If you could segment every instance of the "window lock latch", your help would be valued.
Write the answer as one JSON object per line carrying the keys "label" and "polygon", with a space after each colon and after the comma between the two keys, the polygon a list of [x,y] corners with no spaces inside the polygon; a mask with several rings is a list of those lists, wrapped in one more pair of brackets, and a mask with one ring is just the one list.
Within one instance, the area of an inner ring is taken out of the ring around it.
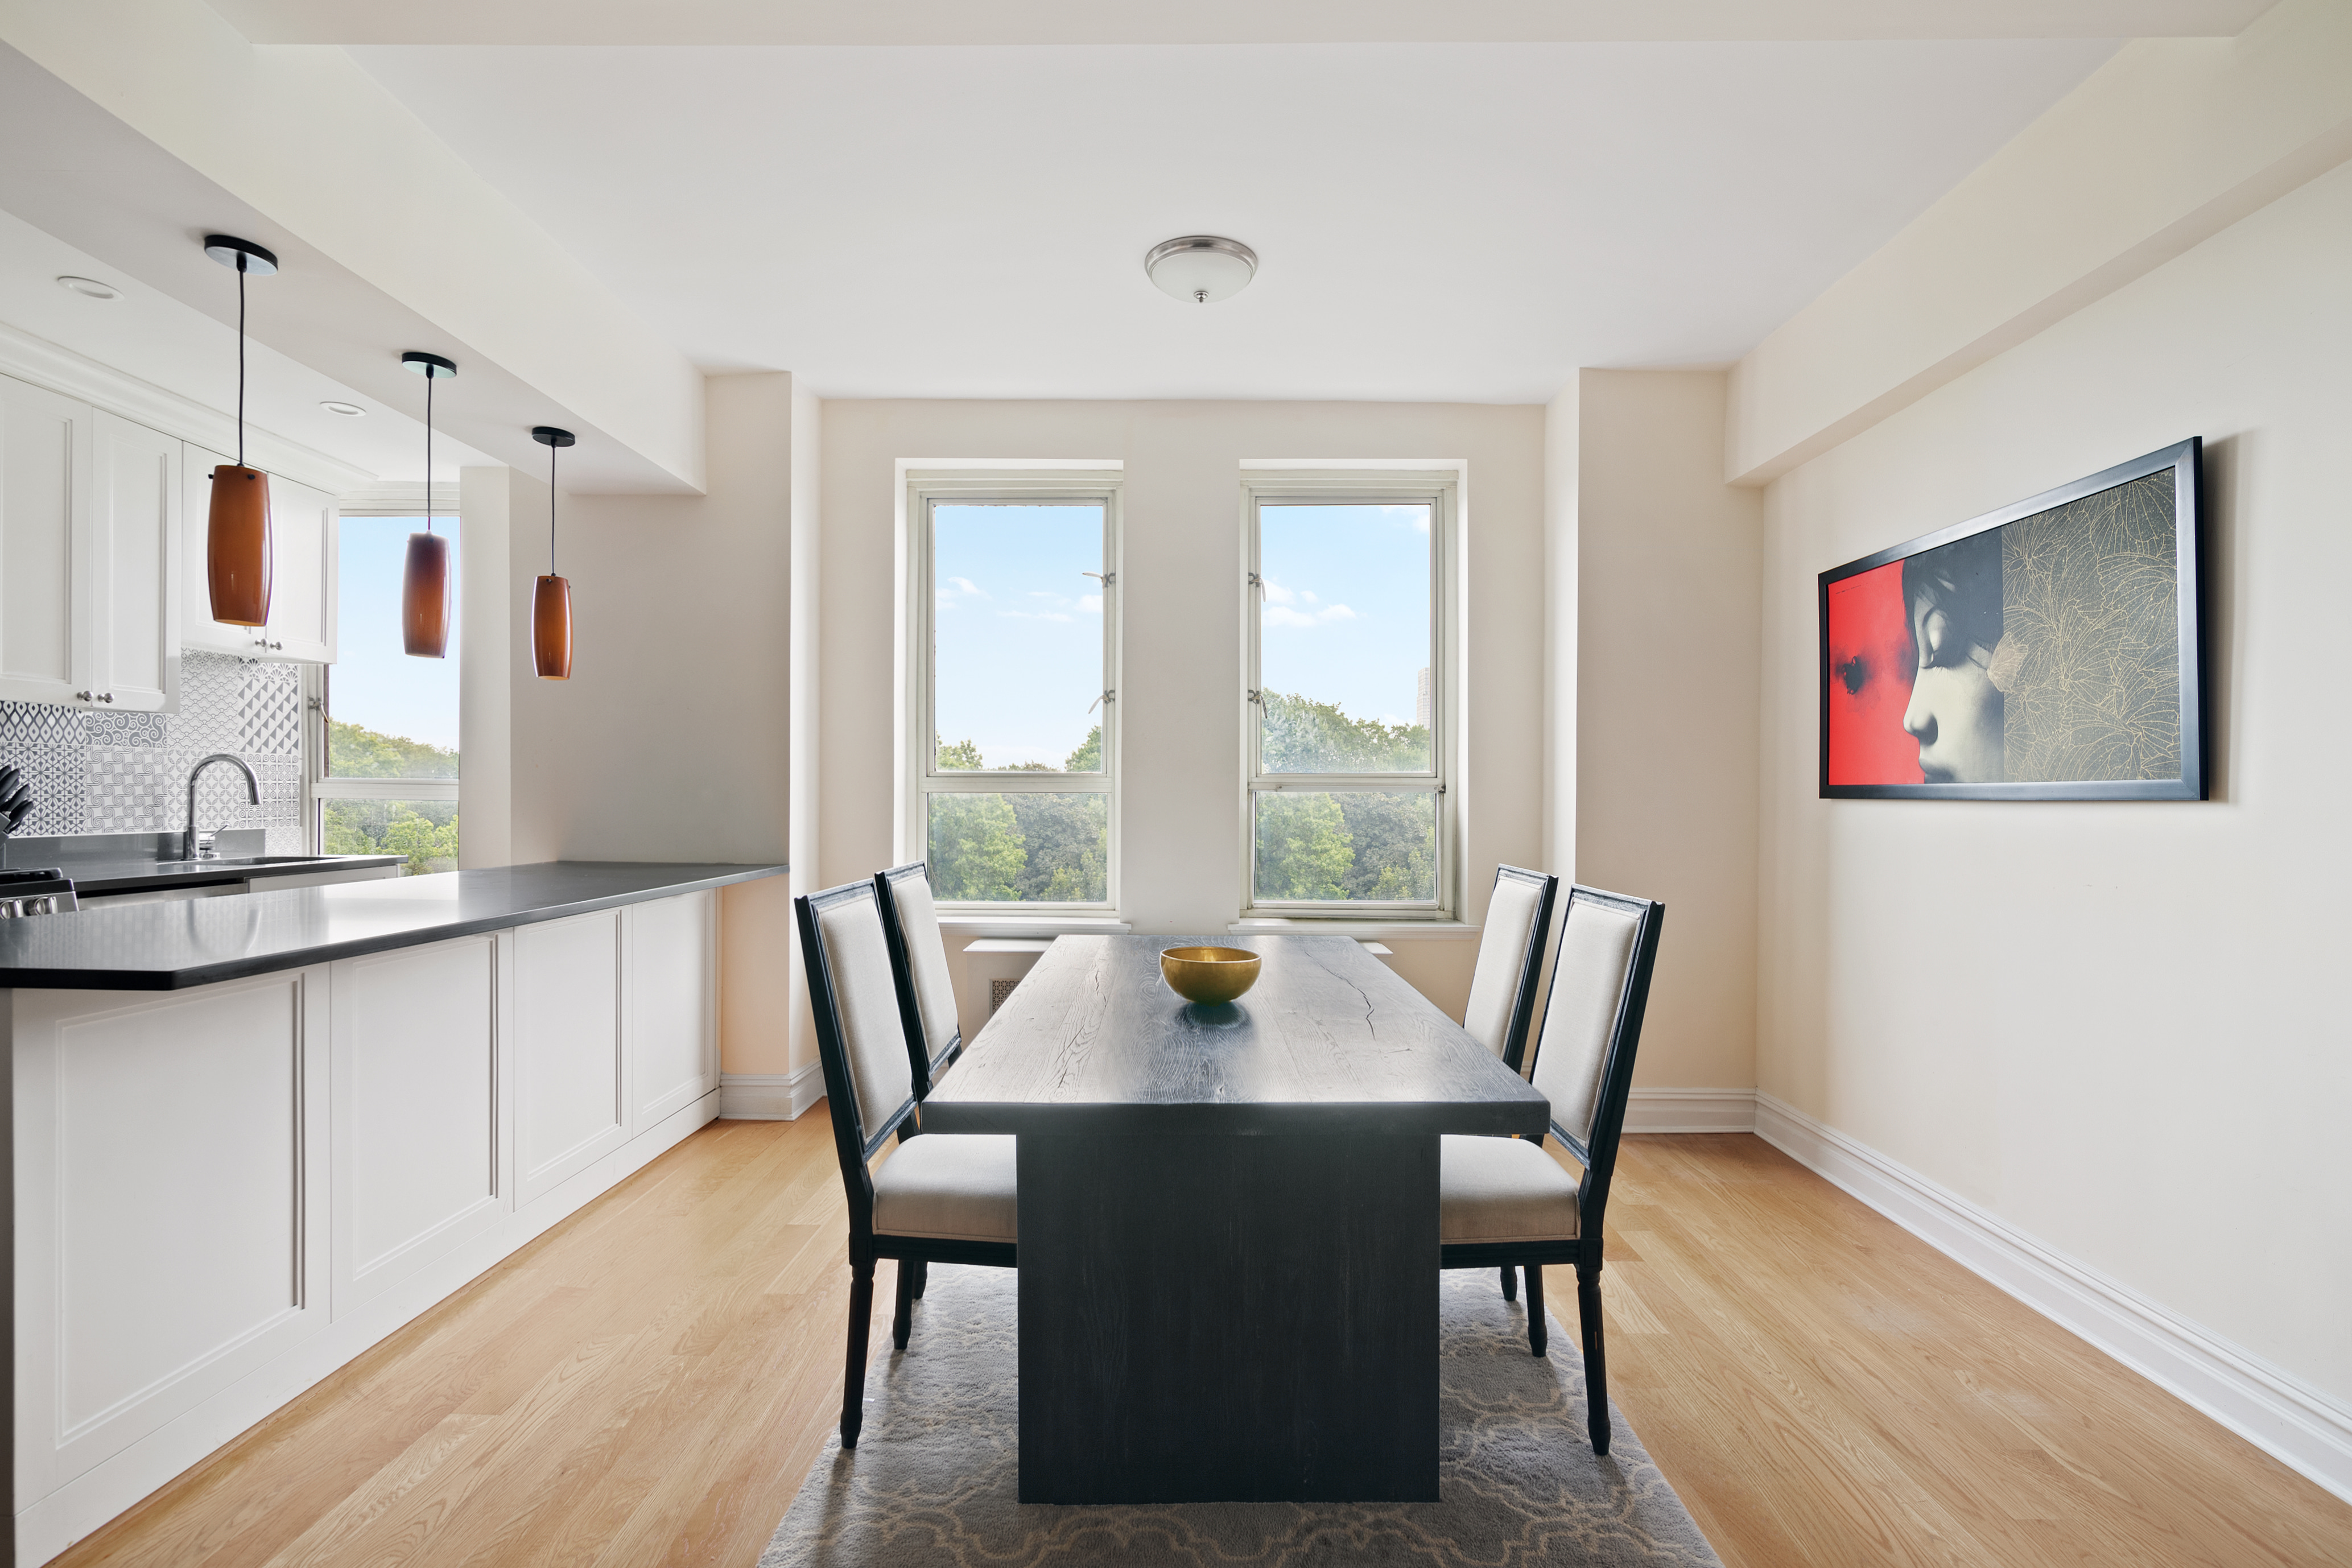
{"label": "window lock latch", "polygon": [[1254,588],[1263,588],[1263,580],[1260,574],[1254,572],[1247,574],[1247,581],[1249,585]]}
{"label": "window lock latch", "polygon": [[1097,707],[1117,700],[1115,689],[1104,690],[1094,702],[1090,703],[1087,712],[1091,715]]}
{"label": "window lock latch", "polygon": [[1095,578],[1106,587],[1116,584],[1117,573],[1082,572],[1082,575]]}
{"label": "window lock latch", "polygon": [[1255,704],[1259,702],[1261,699],[1260,689],[1252,689],[1247,691],[1247,700],[1251,703]]}

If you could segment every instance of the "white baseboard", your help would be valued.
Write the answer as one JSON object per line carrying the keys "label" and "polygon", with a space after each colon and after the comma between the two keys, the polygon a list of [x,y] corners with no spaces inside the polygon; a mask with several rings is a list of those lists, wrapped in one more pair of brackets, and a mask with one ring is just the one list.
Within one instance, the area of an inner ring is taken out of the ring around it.
{"label": "white baseboard", "polygon": [[1756,1091],[1750,1089],[1634,1088],[1631,1090],[1623,1131],[1630,1133],[1747,1132],[1754,1131]]}
{"label": "white baseboard", "polygon": [[2338,1497],[2352,1502],[2352,1407],[2245,1352],[2127,1287],[2050,1248],[1958,1194],[1760,1090],[1754,1096],[1756,1135],[2018,1299],[2262,1448]]}
{"label": "white baseboard", "polygon": [[721,1074],[719,1115],[723,1120],[795,1120],[824,1096],[821,1062],[812,1062],[788,1074]]}

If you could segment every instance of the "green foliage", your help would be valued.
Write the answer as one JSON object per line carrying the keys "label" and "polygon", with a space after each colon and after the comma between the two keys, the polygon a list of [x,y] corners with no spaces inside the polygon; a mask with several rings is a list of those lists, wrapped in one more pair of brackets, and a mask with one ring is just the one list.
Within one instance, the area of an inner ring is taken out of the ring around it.
{"label": "green foliage", "polygon": [[1317,773],[1427,772],[1432,762],[1429,731],[1422,725],[1387,725],[1374,720],[1352,720],[1336,704],[1270,690],[1262,693],[1261,761],[1267,773]]}
{"label": "green foliage", "polygon": [[459,777],[459,752],[371,731],[358,725],[330,718],[328,723],[330,745],[329,773],[336,777],[454,779]]}
{"label": "green foliage", "polygon": [[458,808],[455,802],[402,802],[330,799],[322,803],[326,854],[404,855],[409,861],[404,874],[415,875],[457,870],[459,838]]}
{"label": "green foliage", "polygon": [[1013,885],[1027,868],[1026,845],[1006,795],[944,794],[929,796],[929,859],[935,897],[949,900],[1006,900],[1018,898]]}
{"label": "green foliage", "polygon": [[1336,796],[1328,794],[1293,794],[1265,792],[1256,797],[1256,845],[1255,897],[1266,900],[1329,900],[1345,898],[1340,882],[1355,864],[1354,844]]}
{"label": "green foliage", "polygon": [[982,767],[982,756],[975,743],[968,739],[951,745],[942,744],[935,734],[938,771],[976,771]]}
{"label": "green foliage", "polygon": [[1108,798],[1098,795],[940,795],[929,796],[929,860],[936,896],[942,900],[1014,902],[1101,902],[1107,898]]}
{"label": "green foliage", "polygon": [[1074,773],[1102,772],[1102,727],[1097,723],[1078,748],[1071,753],[1066,762],[1064,771]]}

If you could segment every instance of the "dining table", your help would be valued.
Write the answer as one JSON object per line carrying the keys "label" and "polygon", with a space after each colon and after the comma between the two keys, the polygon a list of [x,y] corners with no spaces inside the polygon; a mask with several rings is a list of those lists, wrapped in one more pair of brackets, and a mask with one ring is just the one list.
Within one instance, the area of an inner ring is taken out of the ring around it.
{"label": "dining table", "polygon": [[[1439,1141],[1442,1134],[1541,1135],[1549,1120],[1547,1100],[1357,940],[1344,935],[1060,935],[924,1101],[924,1131],[1011,1134],[1017,1138],[1019,1499],[1073,1504],[1286,1500],[1435,1500],[1439,1483]],[[1202,944],[1245,948],[1260,954],[1260,978],[1236,1003],[1189,1004],[1162,980],[1161,950]]]}

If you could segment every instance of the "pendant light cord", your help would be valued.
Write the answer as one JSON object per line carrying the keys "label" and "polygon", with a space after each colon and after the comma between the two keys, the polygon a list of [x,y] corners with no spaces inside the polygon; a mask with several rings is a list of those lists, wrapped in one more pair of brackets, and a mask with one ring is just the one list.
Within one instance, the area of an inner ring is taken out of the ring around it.
{"label": "pendant light cord", "polygon": [[237,256],[237,272],[239,279],[239,322],[238,329],[239,371],[237,410],[238,430],[238,468],[245,468],[245,414],[247,371],[246,334],[247,329],[247,256],[240,250]]}
{"label": "pendant light cord", "polygon": [[426,434],[425,518],[428,536],[433,532],[433,505],[431,492],[433,479],[432,446],[433,440],[433,412],[434,384],[437,377],[436,367],[428,363],[425,367],[427,384]]}
{"label": "pendant light cord", "polygon": [[557,447],[551,440],[549,444],[550,461],[550,577],[556,575],[555,554],[556,522],[556,506],[555,492]]}

